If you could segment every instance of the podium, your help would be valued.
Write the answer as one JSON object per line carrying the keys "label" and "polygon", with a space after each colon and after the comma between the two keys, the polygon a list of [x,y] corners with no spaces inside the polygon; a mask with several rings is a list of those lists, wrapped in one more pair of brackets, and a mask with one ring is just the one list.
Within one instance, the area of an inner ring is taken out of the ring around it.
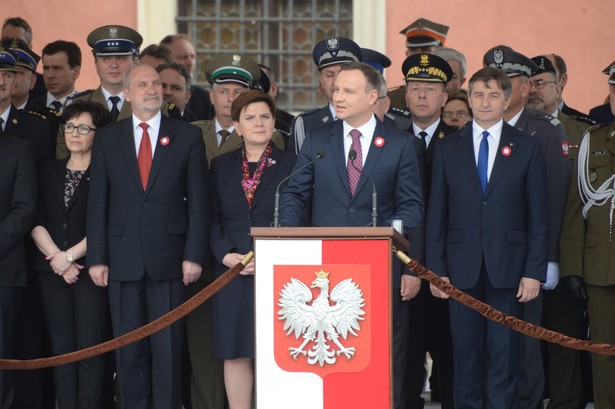
{"label": "podium", "polygon": [[286,228],[252,228],[251,233],[255,241],[255,257],[256,399],[256,409],[358,409],[393,408],[392,377],[392,329],[391,274],[393,263],[393,247],[406,251],[409,243],[391,227],[318,227]]}

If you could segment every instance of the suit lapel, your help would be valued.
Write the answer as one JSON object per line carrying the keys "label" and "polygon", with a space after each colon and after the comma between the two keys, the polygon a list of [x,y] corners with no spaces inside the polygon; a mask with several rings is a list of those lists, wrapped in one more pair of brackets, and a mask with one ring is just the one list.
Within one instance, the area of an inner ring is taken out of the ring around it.
{"label": "suit lapel", "polygon": [[57,162],[54,171],[54,183],[56,188],[53,190],[57,193],[56,200],[60,205],[62,210],[65,210],[64,200],[65,180],[66,170],[66,166],[68,159],[67,158],[59,162]]}
{"label": "suit lapel", "polygon": [[[169,120],[163,115],[161,115],[161,120],[159,132],[156,139],[156,146],[152,162],[149,178],[148,177],[147,191],[150,190],[155,180],[170,149],[173,144],[175,136],[173,133],[173,127]],[[166,137],[170,139],[169,142],[163,145],[159,142],[162,137]]]}
{"label": "suit lapel", "polygon": [[274,147],[270,158],[273,162],[274,160],[276,164],[269,167],[266,164],[261,177],[261,179],[254,196],[253,201],[252,208],[254,208],[259,200],[267,189],[273,179],[279,168],[279,162],[280,158],[278,152]]}
{"label": "suit lapel", "polygon": [[[504,123],[501,134],[500,140],[491,174],[486,189],[485,196],[488,196],[504,172],[513,156],[515,151],[518,147],[516,143],[515,139],[509,129],[507,129],[507,125]],[[504,156],[501,152],[503,146],[509,146],[511,149],[511,154],[508,156]]]}
{"label": "suit lapel", "polygon": [[337,169],[340,178],[345,188],[348,195],[350,195],[350,190],[346,165],[346,160],[344,151],[344,147],[343,122],[341,121],[336,121],[335,125],[331,129],[330,142],[331,152],[334,158],[333,160]]}
{"label": "suit lapel", "polygon": [[244,139],[236,133],[235,129],[227,138],[221,146],[217,150],[219,155],[232,151],[240,147]]}
{"label": "suit lapel", "polygon": [[[90,171],[88,166],[88,169],[84,173],[73,194],[69,201],[66,211],[70,210],[70,209],[76,202],[79,197],[86,189],[89,184]],[[63,197],[62,199],[62,205],[63,203]]]}
{"label": "suit lapel", "polygon": [[[385,130],[383,124],[378,120],[374,132],[374,134],[370,140],[370,144],[364,166],[362,170],[366,175],[370,175],[379,159],[382,152],[386,143],[381,147],[377,147],[374,143],[374,138],[379,137],[385,138],[386,142],[386,135]],[[359,180],[355,194],[355,198],[362,187],[368,182],[366,178],[362,176]]]}
{"label": "suit lapel", "polygon": [[137,160],[137,153],[135,148],[134,131],[132,128],[132,119],[125,119],[122,125],[120,133],[118,136],[120,145],[125,157],[126,163],[132,176],[140,191],[143,192],[143,191]]}
{"label": "suit lapel", "polygon": [[479,181],[475,158],[473,142],[472,127],[469,126],[462,129],[458,134],[457,143],[459,155],[459,160],[461,161],[462,165],[465,170],[471,185],[472,185],[478,195],[482,196],[482,192]]}

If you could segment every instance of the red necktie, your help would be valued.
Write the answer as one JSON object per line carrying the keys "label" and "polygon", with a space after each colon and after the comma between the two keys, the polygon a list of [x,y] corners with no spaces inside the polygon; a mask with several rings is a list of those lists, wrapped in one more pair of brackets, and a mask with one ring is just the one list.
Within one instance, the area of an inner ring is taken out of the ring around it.
{"label": "red necktie", "polygon": [[347,166],[347,170],[349,182],[351,193],[354,196],[357,185],[361,176],[361,172],[363,164],[362,155],[362,149],[360,139],[361,133],[358,129],[354,129],[350,131],[350,135],[352,139],[350,150],[354,150],[356,153],[356,157],[354,161],[348,159]]}
{"label": "red necktie", "polygon": [[150,173],[152,161],[152,148],[150,138],[147,130],[148,126],[145,122],[138,125],[143,129],[143,134],[138,153],[138,166],[141,178],[143,189],[146,190]]}

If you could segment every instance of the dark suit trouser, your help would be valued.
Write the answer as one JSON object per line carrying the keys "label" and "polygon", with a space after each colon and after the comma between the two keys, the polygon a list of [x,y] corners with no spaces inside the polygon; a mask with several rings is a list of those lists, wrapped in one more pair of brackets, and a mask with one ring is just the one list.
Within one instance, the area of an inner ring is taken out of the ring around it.
{"label": "dark suit trouser", "polygon": [[[0,290],[0,358],[14,358],[13,354],[14,350],[14,340],[17,316],[20,300],[21,288],[3,287]],[[0,409],[7,409],[11,407],[14,396],[14,372],[10,371],[0,370]]]}
{"label": "dark suit trouser", "polygon": [[409,331],[409,302],[401,300],[400,291],[400,286],[394,286],[392,291],[393,317],[393,377],[394,409],[401,409],[405,408],[406,396],[406,382],[408,341]]}
{"label": "dark suit trouser", "polygon": [[[517,405],[517,409],[541,409],[545,406],[543,404],[545,381],[544,376],[541,343],[539,339],[522,335],[521,338],[517,396],[518,400]],[[542,325],[543,293],[541,289],[537,298],[529,302],[523,304],[523,320],[536,325]]]}
{"label": "dark suit trouser", "polygon": [[416,297],[408,302],[410,307],[409,320],[410,326],[408,340],[408,362],[406,386],[406,409],[421,409],[424,405],[424,401],[421,397],[425,376],[425,360],[426,352],[429,351],[433,361],[433,368],[437,368],[438,374],[438,384],[442,409],[453,409],[453,360],[448,301],[433,297],[430,291],[428,282],[423,281],[419,292]]}
{"label": "dark suit trouser", "polygon": [[[588,304],[590,326],[591,330],[590,335],[591,340],[615,345],[615,286],[597,286],[586,284],[587,291],[589,299]],[[594,353],[592,355],[592,366],[594,389],[594,403],[596,409],[608,409],[615,408],[615,356],[610,356]]]}
{"label": "dark suit trouser", "polygon": [[[116,353],[117,371],[120,387],[122,407],[129,409],[181,409],[181,369],[182,359],[183,323],[180,321],[155,333],[149,337],[118,349]],[[116,337],[141,327],[165,314],[179,305],[185,300],[185,288],[181,279],[162,281],[154,281],[145,276],[142,280],[133,282],[109,280],[109,295],[114,335]]]}
{"label": "dark suit trouser", "polygon": [[[68,285],[62,277],[49,272],[40,272],[39,279],[41,296],[53,355],[59,355],[83,349],[109,340],[111,336],[110,320],[107,289],[95,286],[86,272],[82,272],[76,284]],[[105,371],[105,360],[109,358],[108,353],[74,363],[54,367],[56,397],[60,408],[80,408],[97,409],[102,407],[102,402],[113,398],[112,380],[105,381],[104,376],[113,376]]]}
{"label": "dark suit trouser", "polygon": [[[487,319],[456,301],[452,300],[449,303],[454,362],[454,400],[456,409],[516,409],[517,378],[520,336],[503,325]],[[480,276],[476,287],[462,290],[470,295],[505,313],[520,317],[522,312],[522,306],[515,297],[517,289],[496,289],[490,283],[484,271]]]}
{"label": "dark suit trouser", "polygon": [[[582,373],[582,352],[570,349],[554,343],[546,342],[546,369],[548,382],[549,398],[547,409],[578,409],[586,407],[583,392]],[[560,285],[552,290],[544,292],[543,309],[543,323],[544,327],[578,339],[584,339],[584,304],[565,296]]]}
{"label": "dark suit trouser", "polygon": [[[223,360],[212,357],[212,315],[211,300],[208,300],[186,316],[186,329],[190,359],[192,367],[191,384],[192,409],[223,409],[225,401],[225,392],[223,372]],[[207,282],[199,280],[187,287],[188,297],[192,297],[207,286]]]}

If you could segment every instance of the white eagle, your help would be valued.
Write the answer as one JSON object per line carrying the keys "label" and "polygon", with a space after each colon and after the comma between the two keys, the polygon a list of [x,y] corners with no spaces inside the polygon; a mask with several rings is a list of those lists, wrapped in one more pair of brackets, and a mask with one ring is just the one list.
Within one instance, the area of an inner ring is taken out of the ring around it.
{"label": "white eagle", "polygon": [[[320,293],[310,306],[312,299],[312,292],[304,283],[294,278],[284,286],[280,293],[278,304],[281,308],[278,312],[279,320],[285,320],[284,327],[287,336],[293,333],[297,339],[303,334],[304,342],[297,348],[289,347],[290,355],[295,359],[301,354],[308,357],[308,364],[318,363],[321,367],[325,364],[335,364],[337,355],[343,354],[349,359],[355,355],[355,347],[344,347],[339,339],[340,334],[346,340],[349,333],[355,336],[360,329],[360,321],[365,313],[362,308],[365,304],[362,292],[356,283],[349,278],[336,285],[329,297],[329,273],[321,271],[316,273],[316,279],[311,283],[311,288],[320,288]],[[303,350],[310,341],[315,343],[308,352]],[[327,342],[331,341],[340,349],[335,351]],[[336,304],[330,305],[329,298]]]}

